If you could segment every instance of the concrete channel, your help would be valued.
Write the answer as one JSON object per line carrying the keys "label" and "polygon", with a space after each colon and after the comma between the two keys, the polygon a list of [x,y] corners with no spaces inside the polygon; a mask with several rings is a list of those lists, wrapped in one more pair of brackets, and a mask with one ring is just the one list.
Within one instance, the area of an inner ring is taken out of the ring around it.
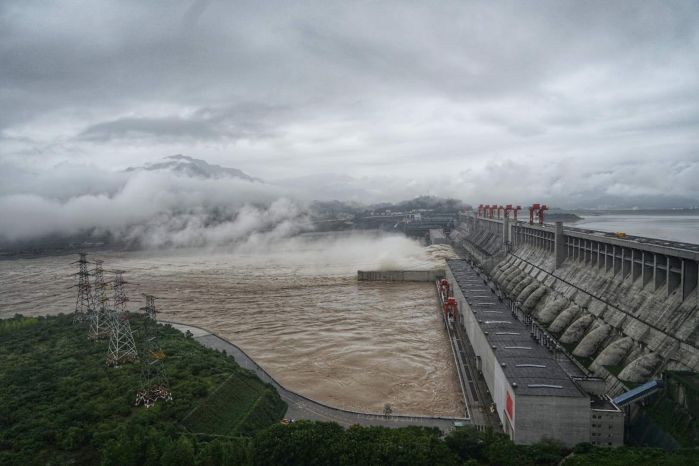
{"label": "concrete channel", "polygon": [[436,289],[440,311],[451,346],[459,378],[460,385],[468,416],[473,426],[480,431],[490,428],[499,429],[499,423],[490,409],[493,404],[486,386],[475,365],[475,356],[467,336],[460,325],[451,325],[443,310],[444,302],[439,287],[439,282],[435,282]]}
{"label": "concrete channel", "polygon": [[220,351],[225,351],[228,355],[233,357],[237,364],[244,368],[252,371],[262,380],[272,385],[287,404],[288,408],[285,417],[297,420],[301,419],[331,422],[335,422],[345,427],[358,424],[368,426],[401,427],[412,426],[435,427],[446,433],[452,430],[458,425],[470,425],[472,420],[468,417],[437,417],[421,416],[387,415],[359,412],[333,407],[311,399],[286,388],[277,381],[239,347],[214,333],[200,327],[163,320],[159,323],[168,324],[184,333],[190,331],[196,341],[206,347]]}

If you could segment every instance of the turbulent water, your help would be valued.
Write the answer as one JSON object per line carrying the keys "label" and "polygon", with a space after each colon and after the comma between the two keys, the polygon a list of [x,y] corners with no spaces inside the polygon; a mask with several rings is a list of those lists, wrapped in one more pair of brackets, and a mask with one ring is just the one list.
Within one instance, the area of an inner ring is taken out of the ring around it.
{"label": "turbulent water", "polygon": [[[132,311],[141,307],[141,293],[155,294],[162,318],[201,326],[217,333],[240,346],[285,386],[319,401],[354,410],[381,412],[385,403],[390,403],[397,414],[460,415],[463,411],[453,359],[437,309],[433,285],[425,283],[398,283],[356,282],[357,269],[423,269],[442,265],[443,258],[453,253],[448,246],[423,247],[403,236],[356,235],[316,235],[234,250],[190,250],[94,254],[105,261],[105,269],[125,269]],[[16,313],[30,315],[70,312],[75,306],[75,289],[71,289],[74,257],[61,256],[0,262],[0,317],[8,317]]]}
{"label": "turbulent water", "polygon": [[630,235],[641,236],[690,243],[699,244],[699,216],[693,215],[642,215],[604,214],[606,215],[591,215],[578,222],[571,224],[572,226],[611,232],[624,232]]}

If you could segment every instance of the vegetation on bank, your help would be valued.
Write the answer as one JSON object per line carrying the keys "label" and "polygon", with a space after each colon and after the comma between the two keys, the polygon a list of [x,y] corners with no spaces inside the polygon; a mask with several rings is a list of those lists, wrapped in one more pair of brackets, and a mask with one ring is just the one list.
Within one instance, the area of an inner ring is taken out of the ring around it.
{"label": "vegetation on bank", "polygon": [[300,421],[287,426],[278,424],[260,431],[253,438],[227,439],[216,438],[210,441],[194,443],[183,437],[176,445],[184,462],[163,464],[240,465],[246,466],[291,465],[383,466],[394,465],[410,466],[429,465],[456,466],[460,465],[537,466],[552,466],[561,464],[575,466],[597,466],[601,465],[622,466],[654,466],[658,465],[679,466],[698,464],[699,456],[696,451],[688,450],[671,453],[656,449],[628,448],[607,449],[583,443],[571,449],[553,441],[544,441],[534,445],[514,445],[503,433],[479,432],[472,428],[459,428],[445,437],[437,429],[410,427],[397,429],[355,426],[345,429],[333,423]]}
{"label": "vegetation on bank", "polygon": [[665,384],[665,390],[653,398],[642,410],[666,432],[672,436],[682,447],[693,447],[699,445],[699,374],[679,371],[666,371],[663,377]]}
{"label": "vegetation on bank", "polygon": [[[174,399],[168,403],[160,401],[150,409],[134,406],[135,396],[141,382],[141,365],[137,363],[109,369],[105,363],[108,341],[88,341],[86,325],[73,325],[71,315],[0,320],[0,464],[136,464],[166,461],[171,451],[194,448],[201,434],[216,434],[230,436],[252,435],[255,431],[277,423],[287,408],[272,386],[262,382],[252,373],[239,367],[229,356],[206,348],[170,326],[159,326],[159,341],[166,356],[164,362]],[[131,322],[137,343],[142,334],[143,316],[131,315]],[[235,389],[235,396],[223,398],[217,394],[230,389]],[[189,414],[190,423],[180,422]]]}
{"label": "vegetation on bank", "polygon": [[183,419],[182,423],[189,431],[220,435],[252,435],[257,431],[268,426],[271,420],[279,420],[285,411],[286,407],[273,389],[260,383],[259,379],[251,377],[237,377],[233,374],[217,388],[217,389],[203,400]]}
{"label": "vegetation on bank", "polygon": [[[166,354],[165,362],[174,397],[172,402],[160,402],[148,410],[132,406],[140,379],[139,365],[130,365],[111,370],[104,365],[106,342],[87,341],[85,329],[72,324],[71,315],[41,318],[18,318],[0,321],[0,464],[206,465],[556,465],[561,463],[575,466],[632,464],[636,466],[699,464],[699,454],[695,449],[669,453],[660,450],[633,448],[605,449],[582,443],[571,450],[552,440],[529,446],[515,445],[503,434],[459,428],[444,437],[439,430],[414,427],[395,429],[356,426],[346,429],[332,423],[299,421],[286,426],[278,423],[286,407],[273,389],[239,367],[228,356],[205,348],[170,327],[160,327],[161,344]],[[142,324],[141,317],[133,316],[133,327],[137,332]]]}

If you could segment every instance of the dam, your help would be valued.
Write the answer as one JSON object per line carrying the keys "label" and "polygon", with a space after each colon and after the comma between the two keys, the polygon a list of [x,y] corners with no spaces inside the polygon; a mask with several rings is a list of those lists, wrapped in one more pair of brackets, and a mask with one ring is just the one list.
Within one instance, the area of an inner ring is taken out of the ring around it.
{"label": "dam", "polygon": [[644,238],[628,237],[620,238],[611,234],[564,227],[560,224],[531,225],[520,222],[469,216],[460,224],[456,234],[458,245],[478,260],[507,294],[523,304],[524,310],[560,337],[560,342],[573,347],[573,355],[589,359],[588,368],[595,373],[606,378],[610,390],[622,390],[625,383],[643,382],[665,368],[677,370],[699,370],[699,320],[697,290],[698,283],[699,246]]}
{"label": "dam", "polygon": [[[660,379],[665,372],[696,373],[699,369],[699,306],[698,288],[699,245],[568,227],[559,222],[544,223],[542,214],[539,221],[526,222],[481,209],[461,214],[451,236],[453,246],[477,268],[498,302],[508,302],[529,328],[526,334],[554,353],[566,354],[570,369],[568,377],[584,377],[604,381],[600,393],[622,400],[629,398],[619,396],[645,383]],[[501,387],[500,392],[491,394],[504,423],[503,429],[516,439],[507,411],[510,401],[505,398]],[[459,315],[467,316],[479,311],[467,294],[459,303]],[[453,287],[459,281],[450,262],[446,275]],[[480,318],[464,326],[468,329],[483,327]],[[473,348],[490,346],[479,343],[476,334],[471,342]],[[507,362],[495,357],[498,364]],[[634,415],[633,405],[629,414]]]}

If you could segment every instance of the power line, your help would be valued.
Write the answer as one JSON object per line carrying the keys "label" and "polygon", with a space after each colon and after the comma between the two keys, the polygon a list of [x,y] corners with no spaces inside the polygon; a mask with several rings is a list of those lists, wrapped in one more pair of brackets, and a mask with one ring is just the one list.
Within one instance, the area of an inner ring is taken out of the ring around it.
{"label": "power line", "polygon": [[157,311],[155,305],[155,297],[151,295],[145,295],[146,305],[142,308],[145,312],[144,325],[144,336],[142,348],[142,381],[140,390],[137,392],[135,404],[137,406],[143,404],[147,409],[159,400],[171,401],[172,397],[163,364],[165,355],[160,346],[158,340],[158,327],[156,315]]}

